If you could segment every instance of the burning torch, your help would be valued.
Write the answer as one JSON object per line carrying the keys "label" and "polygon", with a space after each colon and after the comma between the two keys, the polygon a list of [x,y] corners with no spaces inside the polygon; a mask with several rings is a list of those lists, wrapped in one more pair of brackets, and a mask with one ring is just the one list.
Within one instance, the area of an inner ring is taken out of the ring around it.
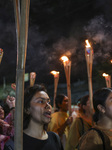
{"label": "burning torch", "polygon": [[85,40],[86,44],[85,49],[85,55],[87,66],[88,79],[89,91],[89,95],[90,105],[91,109],[90,107],[91,114],[93,114],[93,97],[92,82],[92,70],[93,56],[93,50],[88,40]]}
{"label": "burning torch", "polygon": [[71,89],[70,82],[71,68],[71,62],[68,58],[67,56],[62,56],[61,59],[63,61],[66,78],[67,84],[67,93],[69,100],[69,115],[71,115]]}
{"label": "burning torch", "polygon": [[106,84],[107,88],[111,88],[111,76],[105,73],[103,73],[102,76],[105,77]]}
{"label": "burning torch", "polygon": [[59,72],[57,71],[51,71],[50,73],[54,75],[54,100],[53,105],[55,111],[55,100],[57,92],[57,88],[59,79]]}

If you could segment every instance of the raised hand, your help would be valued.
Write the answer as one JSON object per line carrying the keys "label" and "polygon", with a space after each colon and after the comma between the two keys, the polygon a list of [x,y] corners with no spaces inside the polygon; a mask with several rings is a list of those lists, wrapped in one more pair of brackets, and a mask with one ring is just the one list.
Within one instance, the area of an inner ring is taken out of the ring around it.
{"label": "raised hand", "polygon": [[11,96],[8,95],[6,99],[6,103],[7,103],[10,109],[15,107],[15,97]]}

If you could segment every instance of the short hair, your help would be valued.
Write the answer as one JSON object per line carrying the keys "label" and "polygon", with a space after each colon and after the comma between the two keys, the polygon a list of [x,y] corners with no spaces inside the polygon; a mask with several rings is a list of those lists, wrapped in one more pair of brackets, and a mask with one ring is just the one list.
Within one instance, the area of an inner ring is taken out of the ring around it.
{"label": "short hair", "polygon": [[93,116],[93,119],[96,123],[100,118],[100,112],[97,107],[99,104],[105,107],[105,103],[107,98],[112,91],[112,89],[110,88],[102,88],[94,92],[93,97],[93,104],[95,112]]}
{"label": "short hair", "polygon": [[32,87],[28,87],[25,89],[24,96],[24,110],[23,125],[23,129],[26,129],[28,127],[31,117],[28,113],[27,115],[27,111],[30,106],[30,103],[34,95],[38,92],[43,91],[47,92],[47,91],[44,85],[40,84],[42,85],[36,84]]}

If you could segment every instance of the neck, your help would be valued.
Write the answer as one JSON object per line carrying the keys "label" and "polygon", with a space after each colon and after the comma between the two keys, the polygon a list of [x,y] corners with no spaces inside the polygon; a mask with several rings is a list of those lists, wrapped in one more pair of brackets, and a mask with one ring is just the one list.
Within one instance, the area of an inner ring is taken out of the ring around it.
{"label": "neck", "polygon": [[112,120],[106,117],[104,117],[100,119],[97,123],[97,125],[102,127],[104,129],[112,129]]}
{"label": "neck", "polygon": [[81,114],[81,115],[85,121],[86,121],[90,124],[92,124],[92,118],[91,114],[86,112],[87,113]]}
{"label": "neck", "polygon": [[82,114],[84,117],[88,119],[92,119],[92,116],[90,112],[86,112]]}
{"label": "neck", "polygon": [[65,110],[59,109],[60,112],[66,112],[67,114],[67,111]]}
{"label": "neck", "polygon": [[25,133],[30,136],[38,139],[42,139],[43,140],[48,138],[48,136],[46,132],[43,128],[43,125],[36,123],[31,120],[27,129],[24,130],[24,134]]}

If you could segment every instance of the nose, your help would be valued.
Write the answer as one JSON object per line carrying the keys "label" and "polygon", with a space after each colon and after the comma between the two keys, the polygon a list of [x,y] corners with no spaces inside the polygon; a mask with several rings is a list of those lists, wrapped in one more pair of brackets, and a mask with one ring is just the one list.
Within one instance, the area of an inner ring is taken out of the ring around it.
{"label": "nose", "polygon": [[45,108],[49,109],[50,107],[51,109],[51,104],[50,106],[49,102],[46,101],[45,106]]}

